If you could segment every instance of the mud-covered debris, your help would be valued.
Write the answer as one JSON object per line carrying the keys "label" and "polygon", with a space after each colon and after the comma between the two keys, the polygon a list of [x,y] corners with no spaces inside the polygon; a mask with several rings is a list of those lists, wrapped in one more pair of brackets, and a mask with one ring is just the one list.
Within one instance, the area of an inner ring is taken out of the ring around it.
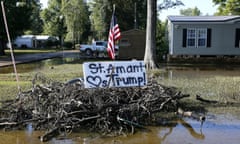
{"label": "mud-covered debris", "polygon": [[148,80],[148,85],[143,87],[113,88],[103,88],[85,89],[81,80],[77,81],[71,81],[68,83],[63,83],[50,80],[41,74],[37,74],[34,78],[32,84],[32,89],[28,91],[19,94],[18,99],[2,102],[1,107],[1,112],[0,127],[7,129],[21,129],[30,123],[35,130],[46,130],[46,134],[40,137],[42,141],[46,141],[62,132],[70,132],[76,130],[85,130],[99,132],[105,135],[119,135],[125,133],[134,132],[136,128],[142,129],[147,125],[151,125],[155,119],[151,118],[154,113],[166,111],[167,112],[173,112],[177,111],[179,100],[187,96],[178,91],[174,88],[166,87],[158,83],[156,79],[150,78]]}

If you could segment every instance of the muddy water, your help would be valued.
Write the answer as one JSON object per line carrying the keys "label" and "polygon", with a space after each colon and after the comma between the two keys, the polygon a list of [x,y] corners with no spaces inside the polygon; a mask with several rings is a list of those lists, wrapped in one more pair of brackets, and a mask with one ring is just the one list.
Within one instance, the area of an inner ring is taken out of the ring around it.
{"label": "muddy water", "polygon": [[[58,138],[55,138],[48,142],[45,143],[50,144],[121,144],[236,144],[240,143],[240,107],[226,107],[228,108],[221,107],[217,112],[214,110],[208,110],[206,117],[206,121],[202,124],[198,121],[186,118],[182,119],[178,119],[168,123],[168,125],[161,126],[155,127],[148,127],[149,131],[139,131],[133,135],[114,137],[102,137],[97,134],[93,133],[73,133],[69,135],[64,135]],[[192,80],[196,79],[196,76],[201,77],[212,77],[213,75],[230,76],[240,77],[240,70],[238,67],[232,68],[227,67],[223,68],[213,67],[167,67],[163,67],[163,69],[166,69],[166,73],[161,74],[166,79],[173,79],[180,76],[183,77],[187,77]],[[42,144],[38,138],[40,136],[44,134],[44,132],[38,131],[34,131],[30,124],[25,130],[21,131],[0,131],[0,144]],[[62,59],[53,59],[36,63],[19,65],[18,68],[19,71],[31,71],[41,67],[54,65],[63,63],[72,62],[74,61],[74,59],[70,59],[62,61]],[[9,73],[9,68],[1,68],[1,73]]]}
{"label": "muddy water", "polygon": [[[50,141],[45,143],[52,144],[81,144],[79,143],[88,144],[236,144],[240,142],[240,137],[239,139],[240,131],[240,121],[230,115],[215,115],[209,114],[207,117],[207,121],[201,126],[200,122],[194,120],[188,119],[173,121],[170,126],[148,127],[149,131],[144,131],[138,132],[133,135],[114,137],[101,137],[97,134],[78,133],[74,133],[70,135],[66,136],[62,136],[59,138],[55,138]],[[43,134],[43,132],[34,131],[29,128],[24,131],[16,131],[0,132],[0,144],[42,144],[37,137]]]}
{"label": "muddy water", "polygon": [[[30,72],[31,71],[40,69],[44,67],[48,67],[56,65],[58,65],[66,63],[71,63],[77,60],[76,59],[76,58],[69,57],[67,58],[56,58],[44,60],[36,62],[26,63],[22,64],[18,64],[17,67],[16,65],[18,73]],[[5,67],[0,67],[0,73],[2,74],[6,73],[10,73],[14,72],[13,67],[14,66],[7,66]]]}

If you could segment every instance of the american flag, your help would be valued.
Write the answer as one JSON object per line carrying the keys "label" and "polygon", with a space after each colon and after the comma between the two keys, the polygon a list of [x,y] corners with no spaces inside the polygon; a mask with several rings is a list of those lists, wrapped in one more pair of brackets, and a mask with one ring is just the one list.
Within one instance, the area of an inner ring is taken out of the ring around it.
{"label": "american flag", "polygon": [[118,24],[117,23],[116,16],[114,15],[114,11],[113,13],[110,26],[108,41],[108,44],[107,49],[109,57],[113,60],[115,59],[115,41],[119,40],[121,37],[120,29]]}

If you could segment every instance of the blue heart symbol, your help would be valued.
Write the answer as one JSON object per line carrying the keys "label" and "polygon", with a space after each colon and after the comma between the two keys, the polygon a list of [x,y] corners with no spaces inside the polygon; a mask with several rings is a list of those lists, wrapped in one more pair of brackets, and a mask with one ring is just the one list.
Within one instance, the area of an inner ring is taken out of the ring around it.
{"label": "blue heart symbol", "polygon": [[99,87],[101,83],[101,81],[102,81],[100,76],[88,76],[87,78],[87,82],[95,87]]}

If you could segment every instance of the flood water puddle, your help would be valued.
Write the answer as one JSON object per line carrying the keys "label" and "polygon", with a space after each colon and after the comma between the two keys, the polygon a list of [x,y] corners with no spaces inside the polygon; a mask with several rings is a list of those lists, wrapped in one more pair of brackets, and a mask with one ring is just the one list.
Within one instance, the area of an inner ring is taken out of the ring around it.
{"label": "flood water puddle", "polygon": [[[72,63],[76,61],[79,61],[79,58],[73,57],[66,57],[62,58],[56,58],[43,60],[34,62],[19,64],[16,65],[18,73],[22,73],[29,72],[40,69],[44,67],[49,67],[53,66],[58,65],[69,63]],[[0,67],[0,74],[11,73],[13,73],[14,72],[13,67],[11,64],[10,66],[2,67]]]}
{"label": "flood water puddle", "polygon": [[[180,119],[176,121],[172,122],[171,126],[162,126],[148,127],[149,131],[138,131],[132,135],[113,137],[102,137],[97,134],[85,133],[73,133],[67,136],[62,136],[59,138],[55,138],[45,143],[52,144],[77,144],[81,143],[86,144],[228,144],[235,144],[239,143],[240,139],[240,120],[231,115],[218,115],[208,114],[206,120],[201,127],[201,122],[188,118]],[[26,144],[24,143],[33,144],[42,144],[38,138],[41,135],[45,132],[34,131],[29,127],[26,131],[14,131],[0,132],[0,144]]]}

